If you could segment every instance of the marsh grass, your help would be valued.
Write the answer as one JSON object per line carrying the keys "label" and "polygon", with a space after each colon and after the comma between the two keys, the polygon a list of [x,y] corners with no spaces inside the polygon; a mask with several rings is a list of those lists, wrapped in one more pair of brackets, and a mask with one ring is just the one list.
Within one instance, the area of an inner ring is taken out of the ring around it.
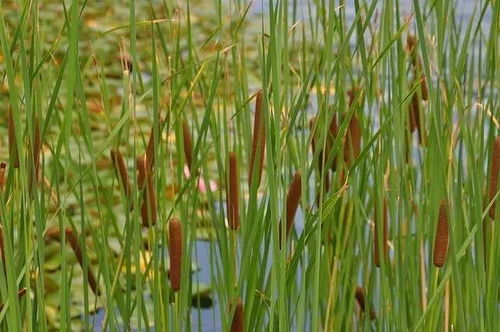
{"label": "marsh grass", "polygon": [[[232,331],[466,330],[499,331],[500,250],[498,225],[499,111],[499,1],[467,1],[470,10],[463,12],[461,1],[242,1],[62,1],[1,2],[0,17],[0,229],[0,325],[2,330],[17,331],[81,330]],[[210,241],[204,267],[208,281],[197,268],[200,240]],[[200,309],[201,297],[216,303],[211,309]]]}

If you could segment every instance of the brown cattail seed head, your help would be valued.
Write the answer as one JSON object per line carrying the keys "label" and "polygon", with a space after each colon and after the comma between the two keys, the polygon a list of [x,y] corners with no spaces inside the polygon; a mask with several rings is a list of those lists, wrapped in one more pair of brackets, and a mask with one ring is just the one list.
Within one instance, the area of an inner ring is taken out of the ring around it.
{"label": "brown cattail seed head", "polygon": [[237,155],[233,152],[229,152],[229,187],[228,192],[227,205],[229,225],[230,229],[234,230],[238,229],[240,225],[239,220],[239,199],[238,178]]}
{"label": "brown cattail seed head", "polygon": [[[68,241],[76,257],[78,262],[83,269],[84,266],[83,261],[83,257],[81,249],[76,236],[71,228],[66,228],[65,232],[67,241]],[[95,278],[92,272],[88,266],[88,271],[87,275],[88,283],[91,289],[96,296],[100,296],[100,290],[98,286]]]}
{"label": "brown cattail seed head", "polygon": [[126,194],[129,199],[131,198],[131,188],[129,180],[127,168],[122,153],[117,149],[111,149],[111,158],[115,172]]}
{"label": "brown cattail seed head", "polygon": [[354,113],[351,118],[347,132],[345,145],[344,148],[344,158],[347,165],[351,165],[354,160],[359,156],[361,148],[361,126],[359,120]]}
{"label": "brown cattail seed head", "polygon": [[182,259],[183,245],[182,226],[180,221],[176,218],[172,218],[169,222],[169,244],[170,266],[169,279],[170,277],[171,287],[174,292],[178,291],[180,289],[181,277],[182,265],[181,267]]}
{"label": "brown cattail seed head", "polygon": [[0,191],[2,191],[4,187],[5,181],[5,176],[6,168],[7,166],[5,162],[1,162],[0,165]]}
{"label": "brown cattail seed head", "polygon": [[421,81],[421,92],[422,100],[428,101],[428,90],[427,81],[425,76],[422,76]]}
{"label": "brown cattail seed head", "polygon": [[449,230],[448,222],[447,207],[446,203],[443,199],[440,204],[439,216],[435,238],[433,258],[433,262],[436,267],[440,267],[444,266],[446,258],[448,247],[449,236],[448,235]]}
{"label": "brown cattail seed head", "polygon": [[244,330],[244,310],[243,303],[241,298],[237,298],[236,301],[236,305],[231,326],[231,332],[243,332]]}
{"label": "brown cattail seed head", "polygon": [[260,184],[261,177],[262,173],[266,141],[265,136],[265,125],[262,118],[262,92],[263,91],[259,90],[256,95],[255,111],[254,120],[254,126],[252,142],[251,159],[250,158],[249,173],[248,177],[249,179],[249,187],[252,182],[252,177],[255,167],[256,159],[258,158],[259,164],[257,172],[257,185]]}
{"label": "brown cattail seed head", "polygon": [[184,153],[186,161],[186,165],[187,165],[190,171],[192,171],[192,158],[193,154],[192,141],[191,135],[188,123],[185,119],[182,124],[183,126],[183,137]]}
{"label": "brown cattail seed head", "polygon": [[[364,290],[363,288],[358,286],[355,291],[355,297],[358,304],[362,312],[365,312],[366,310],[365,295]],[[372,307],[370,310],[370,319],[372,320],[376,319],[376,315],[374,310]]]}
{"label": "brown cattail seed head", "polygon": [[[500,137],[496,137],[493,144],[491,160],[490,174],[489,187],[489,201],[492,201],[494,199],[497,192],[498,184],[498,175],[500,167]],[[496,203],[493,203],[489,211],[489,215],[493,220],[495,217],[495,211]]]}
{"label": "brown cattail seed head", "polygon": [[382,245],[383,259],[387,259],[388,249],[388,230],[387,221],[388,217],[387,202],[384,198],[383,207],[383,215],[382,224],[380,225],[378,221],[378,215],[379,214],[375,213],[374,224],[375,222],[374,233],[374,262],[377,267],[380,267],[379,240],[379,231],[380,227],[382,231],[382,241],[383,241]]}
{"label": "brown cattail seed head", "polygon": [[148,171],[152,171],[154,167],[155,151],[155,129],[153,124],[147,147],[146,148],[145,158],[147,167],[146,167]]}
{"label": "brown cattail seed head", "polygon": [[289,234],[293,226],[294,219],[300,202],[301,194],[302,190],[301,185],[301,171],[296,171],[294,175],[293,179],[288,191],[286,203],[286,227],[287,235]]}

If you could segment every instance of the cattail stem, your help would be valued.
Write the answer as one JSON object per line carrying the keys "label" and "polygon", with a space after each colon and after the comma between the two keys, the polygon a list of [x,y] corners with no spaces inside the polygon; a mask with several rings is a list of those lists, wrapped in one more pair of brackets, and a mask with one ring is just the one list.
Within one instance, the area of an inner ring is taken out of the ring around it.
{"label": "cattail stem", "polygon": [[[494,141],[492,149],[491,162],[489,184],[489,201],[492,202],[496,195],[498,186],[498,175],[500,167],[500,137],[496,137]],[[489,212],[489,216],[493,219],[495,219],[495,211],[496,203],[494,202],[491,206]]]}
{"label": "cattail stem", "polygon": [[169,247],[170,263],[169,278],[171,283],[171,287],[174,292],[177,292],[180,288],[181,279],[182,263],[183,244],[182,227],[181,222],[176,218],[172,218],[169,222]]}
{"label": "cattail stem", "polygon": [[[66,228],[65,233],[66,237],[76,257],[78,262],[83,270],[84,266],[83,257],[81,249],[76,236],[71,228]],[[93,273],[88,266],[87,268],[87,275],[88,283],[91,289],[96,296],[100,296],[101,293]]]}
{"label": "cattail stem", "polygon": [[237,298],[236,301],[236,305],[235,309],[231,326],[231,332],[243,332],[244,330],[244,310],[243,303],[241,298]]}
{"label": "cattail stem", "polygon": [[5,261],[5,253],[4,240],[3,227],[4,226],[0,225],[0,258],[3,264]]}
{"label": "cattail stem", "polygon": [[229,183],[227,203],[227,207],[229,224],[229,228],[233,230],[237,230],[240,226],[239,217],[239,197],[238,178],[237,155],[233,152],[229,152]]}
{"label": "cattail stem", "polygon": [[296,171],[294,175],[293,179],[288,191],[286,203],[286,227],[287,237],[290,232],[293,226],[294,220],[300,201],[302,191],[301,182],[301,171]]}
{"label": "cattail stem", "polygon": [[378,216],[377,212],[375,213],[374,224],[374,262],[377,267],[380,267],[380,260],[379,232],[380,228],[382,231],[382,250],[383,256],[381,257],[385,260],[388,254],[388,227],[387,223],[388,216],[387,201],[385,198],[383,204],[383,209],[382,224],[380,225],[378,221]]}
{"label": "cattail stem", "polygon": [[33,167],[32,171],[29,175],[30,190],[33,190],[33,186],[38,182],[39,175],[40,157],[42,143],[41,140],[40,125],[37,117],[34,124],[34,139],[32,145],[32,157]]}
{"label": "cattail stem", "polygon": [[259,164],[257,174],[257,186],[260,184],[262,173],[264,157],[266,141],[265,136],[265,125],[262,118],[262,92],[263,91],[259,90],[256,95],[253,136],[252,140],[252,144],[251,157],[249,167],[249,186],[251,186],[253,177],[252,178],[255,167],[255,164],[258,160]]}
{"label": "cattail stem", "polygon": [[152,226],[156,224],[157,216],[157,201],[156,194],[153,182],[153,172],[147,167],[150,165],[147,161],[147,155],[137,157],[138,180],[138,184],[141,191],[143,190],[143,199],[141,207],[141,213],[142,223],[143,227],[147,227]]}
{"label": "cattail stem", "polygon": [[193,171],[192,168],[192,160],[193,154],[192,141],[191,134],[188,123],[185,119],[182,124],[183,136],[183,141],[184,153],[186,161],[186,164],[191,172]]}
{"label": "cattail stem", "polygon": [[448,247],[449,236],[447,208],[446,202],[443,199],[440,204],[439,216],[435,238],[434,245],[433,262],[436,267],[443,267],[445,263]]}

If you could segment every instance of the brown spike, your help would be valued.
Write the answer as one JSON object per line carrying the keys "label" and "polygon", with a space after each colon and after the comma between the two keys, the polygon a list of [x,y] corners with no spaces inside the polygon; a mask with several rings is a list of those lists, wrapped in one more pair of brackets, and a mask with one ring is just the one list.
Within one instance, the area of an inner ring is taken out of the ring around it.
{"label": "brown spike", "polygon": [[[366,309],[365,297],[365,293],[363,288],[358,286],[355,291],[355,297],[358,304],[362,312],[364,313]],[[373,308],[371,308],[370,311],[370,319],[372,320],[376,319],[376,314]]]}
{"label": "brown spike", "polygon": [[9,156],[11,163],[11,164],[14,168],[18,168],[20,164],[19,159],[19,155],[17,147],[16,139],[14,122],[12,112],[10,109],[10,113],[8,125],[9,150]]}
{"label": "brown spike", "polygon": [[297,170],[294,175],[293,179],[288,191],[286,203],[286,227],[287,235],[289,234],[293,226],[295,215],[297,211],[300,201],[302,189],[301,186],[301,172]]}
{"label": "brown spike", "polygon": [[388,200],[384,199],[383,206],[383,216],[382,225],[378,226],[379,222],[378,221],[378,215],[379,214],[375,213],[374,222],[374,262],[377,267],[380,267],[380,263],[379,244],[378,228],[382,227],[382,238],[383,242],[382,245],[383,259],[386,260],[388,253],[388,227],[387,223],[388,216],[387,201]]}
{"label": "brown spike", "polygon": [[116,175],[118,180],[122,185],[124,190],[127,197],[131,200],[131,186],[129,180],[127,167],[123,156],[117,147],[116,149],[111,149],[111,158]]}
{"label": "brown spike", "polygon": [[169,245],[170,265],[169,278],[171,283],[171,287],[174,292],[178,291],[180,288],[181,280],[182,262],[183,244],[182,225],[178,218],[172,218],[169,222]]}
{"label": "brown spike", "polygon": [[184,153],[186,161],[186,163],[190,171],[191,173],[192,171],[192,158],[193,154],[192,143],[191,135],[188,123],[185,119],[182,124],[183,126],[183,137]]}
{"label": "brown spike", "polygon": [[[83,263],[83,258],[80,246],[78,242],[77,238],[72,229],[68,227],[65,231],[66,235],[66,239],[67,239],[76,257],[78,262],[83,269],[84,264]],[[88,272],[87,275],[88,283],[91,289],[96,296],[100,296],[100,290],[93,274],[89,267],[87,267]]]}
{"label": "brown spike", "polygon": [[445,263],[448,247],[448,243],[449,239],[448,234],[449,230],[448,222],[447,207],[446,203],[443,199],[440,204],[439,216],[435,238],[434,245],[433,262],[436,267],[443,267]]}
{"label": "brown spike", "polygon": [[151,129],[151,133],[149,139],[148,144],[146,148],[145,158],[147,162],[147,169],[151,171],[152,171],[154,167],[155,155],[155,126],[153,125]]}
{"label": "brown spike", "polygon": [[239,199],[238,178],[237,155],[233,152],[229,152],[229,183],[227,203],[227,209],[229,224],[229,228],[233,230],[237,230],[240,226],[239,217]]}
{"label": "brown spike", "polygon": [[428,88],[427,84],[426,77],[422,75],[421,82],[421,95],[423,100],[427,101],[428,99]]}
{"label": "brown spike", "polygon": [[[253,133],[252,144],[251,157],[249,167],[249,186],[251,186],[252,180],[252,176],[254,169],[254,165],[256,161],[256,157],[259,161],[259,166],[257,176],[257,186],[260,184],[263,166],[264,157],[266,141],[265,134],[265,125],[262,118],[262,92],[263,91],[259,90],[256,95],[255,111],[254,120],[254,129]],[[257,156],[257,152],[260,154]]]}
{"label": "brown spike", "polygon": [[5,182],[5,176],[6,168],[7,166],[5,162],[1,162],[0,165],[0,191],[3,191],[4,186]]}
{"label": "brown spike", "polygon": [[244,330],[244,310],[243,303],[241,298],[237,298],[236,301],[236,306],[231,326],[231,332],[243,332]]}
{"label": "brown spike", "polygon": [[344,148],[344,157],[346,165],[350,166],[355,159],[359,156],[361,148],[361,126],[359,120],[354,113],[351,118],[347,132],[345,145]]}
{"label": "brown spike", "polygon": [[[498,175],[500,167],[500,137],[496,137],[494,141],[492,149],[491,162],[490,172],[489,187],[489,200],[490,202],[494,199],[497,192],[498,184]],[[489,211],[489,216],[493,219],[495,219],[495,211],[496,203],[494,202],[491,207]]]}

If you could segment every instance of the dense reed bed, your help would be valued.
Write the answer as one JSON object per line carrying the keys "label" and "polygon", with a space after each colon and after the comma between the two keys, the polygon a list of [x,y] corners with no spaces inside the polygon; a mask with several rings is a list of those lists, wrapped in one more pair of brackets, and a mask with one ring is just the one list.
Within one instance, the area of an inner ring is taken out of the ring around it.
{"label": "dense reed bed", "polygon": [[0,329],[11,331],[353,331],[500,331],[500,295],[499,172],[500,164],[499,94],[500,2],[491,0],[441,1],[333,1],[247,0],[124,1],[3,1],[0,6]]}

